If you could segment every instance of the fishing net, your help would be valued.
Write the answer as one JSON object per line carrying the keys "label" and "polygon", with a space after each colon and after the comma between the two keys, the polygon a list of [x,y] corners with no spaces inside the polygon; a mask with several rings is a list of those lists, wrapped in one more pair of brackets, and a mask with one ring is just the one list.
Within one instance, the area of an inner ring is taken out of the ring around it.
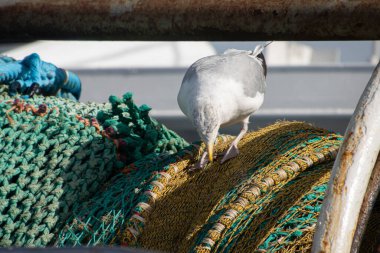
{"label": "fishing net", "polygon": [[[122,221],[116,226],[119,230],[113,239],[109,238],[107,243],[140,247],[147,249],[172,252],[296,252],[309,251],[315,226],[329,178],[332,165],[342,139],[340,135],[299,122],[280,122],[246,135],[239,145],[240,152],[239,156],[221,165],[217,161],[204,169],[193,172],[188,168],[198,160],[204,146],[193,145],[177,154],[160,160],[146,159],[128,168],[125,175],[120,174],[118,180],[124,177],[125,185],[119,185],[118,204],[113,203],[117,208],[112,210],[108,210],[107,214],[121,213],[124,217]],[[220,136],[215,151],[220,154],[227,149],[232,139],[228,136]],[[96,198],[95,206],[103,201],[116,190],[111,186]],[[86,205],[87,209],[78,213],[78,217],[89,212],[90,208]],[[101,219],[93,211],[91,219]],[[88,233],[89,228],[85,226],[80,228]],[[82,224],[86,224],[88,216],[84,215],[85,219]]]}
{"label": "fishing net", "polygon": [[[83,104],[60,98],[35,96],[25,101],[9,98],[6,86],[0,86],[0,204],[0,246],[41,246],[118,245],[173,252],[308,252],[334,160],[343,138],[339,135],[301,122],[280,122],[246,135],[239,145],[240,155],[221,165],[218,159],[204,169],[195,171],[188,169],[198,161],[205,148],[201,143],[188,144],[172,131],[148,116],[150,109],[146,104],[139,107],[133,103],[132,94],[128,93],[121,98],[111,96],[108,104]],[[215,148],[216,153],[222,155],[232,140],[232,136],[219,136]]]}
{"label": "fishing net", "polygon": [[[76,75],[41,60],[37,54],[32,54],[19,61],[5,56],[0,56],[0,124],[0,247],[19,246],[33,247],[54,246],[60,247],[106,245],[131,246],[170,252],[309,252],[317,220],[324,197],[332,166],[342,139],[340,135],[300,122],[279,122],[257,131],[248,133],[239,144],[240,155],[221,165],[218,159],[201,170],[190,169],[200,158],[205,149],[204,144],[196,143],[190,145],[182,138],[149,116],[150,107],[146,105],[138,106],[134,104],[131,93],[127,93],[122,97],[110,96],[108,104],[78,103],[81,91],[81,82]],[[378,224],[379,209],[376,205],[367,228],[369,235],[363,239],[361,250],[366,251],[366,246],[379,240]],[[229,136],[219,136],[214,150],[220,155],[227,149],[233,138]]]}
{"label": "fishing net", "polygon": [[109,179],[128,163],[139,159],[148,154],[171,154],[188,145],[186,141],[148,116],[149,107],[145,105],[138,107],[133,103],[132,96],[129,92],[122,98],[110,97],[110,104],[80,103],[55,97],[35,96],[25,101],[16,97],[9,98],[7,86],[0,86],[0,243],[0,247],[15,246],[25,246],[30,247],[51,245],[58,233],[66,224],[74,207],[87,200],[106,185]]}

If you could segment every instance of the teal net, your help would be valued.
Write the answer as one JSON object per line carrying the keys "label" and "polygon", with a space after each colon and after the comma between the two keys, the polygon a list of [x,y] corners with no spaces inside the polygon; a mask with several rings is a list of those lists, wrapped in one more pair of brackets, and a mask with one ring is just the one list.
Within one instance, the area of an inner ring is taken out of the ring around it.
{"label": "teal net", "polygon": [[137,203],[142,200],[138,197],[145,185],[151,178],[152,174],[158,171],[164,167],[168,168],[171,163],[184,156],[188,150],[192,150],[192,145],[183,149],[174,155],[166,155],[152,154],[148,155],[142,159],[131,164],[107,182],[103,190],[84,203],[77,203],[73,208],[73,215],[67,219],[67,223],[60,232],[55,245],[60,246],[76,246],[105,245],[115,244],[120,245],[120,241],[115,241],[118,231],[124,227],[127,218],[132,214]]}
{"label": "teal net", "polygon": [[[57,234],[67,223],[67,219],[71,217],[74,206],[87,200],[104,187],[107,181],[128,163],[135,161],[150,153],[160,155],[170,154],[187,145],[186,141],[148,116],[149,106],[136,107],[129,92],[123,99],[110,97],[110,104],[80,103],[61,98],[36,96],[24,101],[9,97],[5,86],[0,86],[0,232],[0,247],[17,246],[33,247],[50,245],[54,242]],[[44,104],[43,111],[26,110],[28,108],[40,108]],[[100,123],[98,127],[97,117]]]}

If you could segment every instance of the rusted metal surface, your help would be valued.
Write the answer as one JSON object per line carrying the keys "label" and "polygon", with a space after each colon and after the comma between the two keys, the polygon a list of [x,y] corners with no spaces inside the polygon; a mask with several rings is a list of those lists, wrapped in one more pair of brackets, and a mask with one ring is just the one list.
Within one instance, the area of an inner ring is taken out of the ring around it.
{"label": "rusted metal surface", "polygon": [[350,252],[356,229],[360,223],[359,221],[361,208],[374,166],[380,150],[380,62],[376,67],[371,78],[360,99],[346,131],[344,141],[335,161],[327,193],[318,221],[313,244],[312,252],[317,252],[336,253],[334,252],[346,253]]}
{"label": "rusted metal surface", "polygon": [[0,27],[2,40],[61,39],[132,40],[333,40],[359,40],[380,39],[380,30],[378,26],[380,22],[380,6],[377,0],[348,1],[308,0],[295,1],[291,0],[166,0],[53,0],[0,0]]}
{"label": "rusted metal surface", "polygon": [[[378,196],[380,189],[380,155],[378,155],[376,163],[372,172],[371,178],[370,178],[364,198],[360,211],[358,225],[354,237],[353,244],[351,249],[351,253],[355,253],[359,252],[363,236],[366,231],[366,227],[371,214],[371,212],[376,202],[380,200]],[[365,245],[364,249],[365,248],[377,247],[375,245]]]}

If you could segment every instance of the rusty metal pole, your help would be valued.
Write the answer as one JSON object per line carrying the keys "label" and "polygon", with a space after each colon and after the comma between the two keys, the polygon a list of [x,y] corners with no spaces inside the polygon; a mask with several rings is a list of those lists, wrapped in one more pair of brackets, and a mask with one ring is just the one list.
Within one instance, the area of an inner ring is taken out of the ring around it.
{"label": "rusty metal pole", "polygon": [[355,253],[359,252],[361,245],[364,249],[375,245],[362,245],[362,241],[364,236],[373,231],[367,230],[368,222],[371,216],[371,212],[377,201],[380,201],[378,197],[380,189],[380,154],[379,154],[372,173],[364,198],[361,208],[360,213],[359,219],[355,233],[353,243],[351,250],[351,253]]}
{"label": "rusty metal pole", "polygon": [[53,0],[0,0],[0,40],[64,39],[101,40],[275,40],[369,40],[380,39],[380,30],[378,26],[380,22],[380,6],[377,0],[348,1],[340,0],[332,1],[322,0],[304,1],[282,0],[166,0]]}
{"label": "rusty metal pole", "polygon": [[320,213],[314,238],[312,252],[317,253],[321,252],[328,253],[350,253],[354,239],[355,232],[360,224],[360,212],[366,192],[380,148],[380,63],[378,63],[360,99],[346,131],[344,141],[334,164],[327,194]]}

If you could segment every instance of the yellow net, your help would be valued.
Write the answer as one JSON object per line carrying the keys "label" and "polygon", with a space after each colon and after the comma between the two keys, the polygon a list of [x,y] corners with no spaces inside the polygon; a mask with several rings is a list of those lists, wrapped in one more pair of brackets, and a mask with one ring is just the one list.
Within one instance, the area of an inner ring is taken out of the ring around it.
{"label": "yellow net", "polygon": [[[221,165],[218,160],[201,170],[190,172],[189,167],[197,161],[205,146],[194,148],[194,153],[179,158],[161,171],[156,171],[140,194],[148,197],[142,199],[131,214],[127,223],[119,235],[122,244],[139,246],[149,249],[172,252],[279,252],[300,252],[309,250],[316,221],[323,198],[331,167],[342,139],[340,135],[300,122],[279,122],[255,132],[248,133],[239,144],[240,156]],[[231,142],[232,137],[219,137],[215,152],[220,154],[226,150]]]}

